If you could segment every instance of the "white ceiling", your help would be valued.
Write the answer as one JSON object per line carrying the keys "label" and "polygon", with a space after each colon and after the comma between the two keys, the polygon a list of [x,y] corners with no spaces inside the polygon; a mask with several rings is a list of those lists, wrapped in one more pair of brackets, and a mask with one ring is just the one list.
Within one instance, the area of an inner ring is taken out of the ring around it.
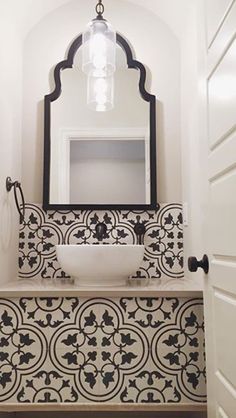
{"label": "white ceiling", "polygon": [[[65,4],[76,0],[6,0],[1,6],[1,8],[5,14],[10,15],[21,34],[24,38],[32,28],[32,27],[46,15],[55,9],[60,7]],[[147,9],[155,14],[166,23],[178,38],[181,38],[186,19],[190,10],[194,5],[196,0],[117,0],[117,4],[121,3],[117,6],[120,7],[122,2],[129,2]],[[93,8],[97,0],[82,0],[85,1],[91,1],[91,5]],[[104,0],[105,2],[109,0]]]}

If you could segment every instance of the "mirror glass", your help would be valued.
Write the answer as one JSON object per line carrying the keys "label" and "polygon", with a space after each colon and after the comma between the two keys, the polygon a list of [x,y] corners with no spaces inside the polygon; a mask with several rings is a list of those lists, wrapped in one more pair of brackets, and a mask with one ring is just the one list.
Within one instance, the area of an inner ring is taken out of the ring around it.
{"label": "mirror glass", "polygon": [[98,205],[141,205],[150,204],[150,129],[149,125],[150,115],[150,103],[142,98],[139,89],[140,73],[138,69],[128,68],[126,54],[121,47],[117,44],[116,70],[114,74],[114,109],[104,112],[97,112],[87,107],[87,76],[81,71],[82,48],[78,49],[75,55],[73,68],[61,70],[61,94],[58,99],[51,103],[50,139],[51,137],[49,204]]}

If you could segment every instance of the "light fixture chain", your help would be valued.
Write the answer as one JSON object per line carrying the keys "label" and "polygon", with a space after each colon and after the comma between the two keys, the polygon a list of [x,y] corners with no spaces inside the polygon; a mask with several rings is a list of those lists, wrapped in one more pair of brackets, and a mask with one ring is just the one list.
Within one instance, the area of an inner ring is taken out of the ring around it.
{"label": "light fixture chain", "polygon": [[96,6],[96,10],[95,8],[97,14],[99,15],[97,16],[102,16],[104,12],[104,6],[102,2],[102,0],[99,0]]}

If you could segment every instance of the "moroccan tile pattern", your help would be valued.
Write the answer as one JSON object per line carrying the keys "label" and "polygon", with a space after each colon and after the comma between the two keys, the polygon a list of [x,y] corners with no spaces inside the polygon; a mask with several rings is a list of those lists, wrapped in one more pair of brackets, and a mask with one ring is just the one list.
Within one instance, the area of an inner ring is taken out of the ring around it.
{"label": "moroccan tile pattern", "polygon": [[95,228],[98,222],[104,222],[107,226],[107,235],[101,244],[110,244],[121,245],[138,243],[138,239],[134,231],[134,224],[143,223],[147,227],[144,239],[145,249],[145,255],[141,266],[135,277],[146,278],[161,278],[166,277],[179,278],[183,277],[183,243],[182,220],[182,208],[180,204],[173,204],[161,205],[160,210],[156,211],[78,211],[58,212],[52,211],[44,212],[40,205],[26,204],[26,217],[20,229],[19,254],[19,278],[60,278],[69,277],[60,268],[56,258],[55,244],[98,244]]}
{"label": "moroccan tile pattern", "polygon": [[169,298],[118,298],[114,299],[100,298],[59,298],[26,298],[0,299],[0,402],[36,403],[47,402],[51,403],[66,402],[160,403],[205,402],[206,396],[204,346],[203,299]]}

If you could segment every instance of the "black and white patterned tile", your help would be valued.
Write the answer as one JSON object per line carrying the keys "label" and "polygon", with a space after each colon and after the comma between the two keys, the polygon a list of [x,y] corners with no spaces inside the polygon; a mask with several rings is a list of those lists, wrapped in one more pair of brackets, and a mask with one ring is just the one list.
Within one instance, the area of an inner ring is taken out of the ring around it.
{"label": "black and white patterned tile", "polygon": [[144,241],[145,247],[145,253],[144,258],[136,277],[151,278],[161,278],[165,277],[178,278],[183,277],[183,243],[182,220],[182,208],[180,204],[173,204],[161,205],[159,211],[145,211],[141,212],[123,211],[73,211],[63,212],[43,211],[41,205],[27,204],[25,219],[20,229],[19,252],[19,278],[60,278],[69,277],[61,269],[57,261],[55,248],[56,244],[98,244],[95,228],[99,222],[104,222],[107,227],[107,235],[101,244],[112,244],[116,245],[137,244],[139,240],[134,232],[134,224],[144,222],[146,229]]}
{"label": "black and white patterned tile", "polygon": [[45,402],[108,402],[125,403],[206,402],[206,393],[204,348],[203,299],[169,298],[118,298],[112,299],[100,298],[16,298],[10,300],[0,299],[0,402],[38,403]]}

